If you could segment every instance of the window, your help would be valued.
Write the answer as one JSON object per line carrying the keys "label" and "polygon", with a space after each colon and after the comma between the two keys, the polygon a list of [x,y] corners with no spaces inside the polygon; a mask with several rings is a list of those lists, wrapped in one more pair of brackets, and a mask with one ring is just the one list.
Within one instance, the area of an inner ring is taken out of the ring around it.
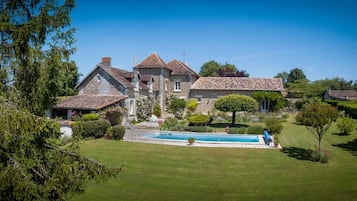
{"label": "window", "polygon": [[174,86],[174,91],[181,91],[180,81],[178,80],[176,80]]}
{"label": "window", "polygon": [[129,115],[134,115],[134,112],[135,100],[133,100],[133,99],[129,101]]}
{"label": "window", "polygon": [[165,91],[168,91],[168,86],[167,88],[168,84],[168,79],[165,79],[165,86],[164,84]]}
{"label": "window", "polygon": [[97,75],[97,82],[100,82],[101,80],[101,79],[100,75]]}
{"label": "window", "polygon": [[196,98],[198,103],[201,103],[202,99],[202,96],[198,96],[194,97]]}

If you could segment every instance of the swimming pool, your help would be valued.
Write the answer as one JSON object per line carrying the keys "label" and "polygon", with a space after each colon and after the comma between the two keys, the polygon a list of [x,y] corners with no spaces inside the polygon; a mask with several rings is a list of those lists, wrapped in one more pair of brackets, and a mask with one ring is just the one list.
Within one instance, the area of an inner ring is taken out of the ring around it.
{"label": "swimming pool", "polygon": [[168,132],[155,132],[144,136],[144,138],[150,139],[163,140],[171,140],[188,141],[189,138],[195,138],[196,143],[197,142],[205,142],[222,143],[220,142],[233,143],[241,142],[250,143],[259,143],[259,139],[258,135],[241,135],[219,134],[210,134],[206,133],[200,134],[192,133]]}

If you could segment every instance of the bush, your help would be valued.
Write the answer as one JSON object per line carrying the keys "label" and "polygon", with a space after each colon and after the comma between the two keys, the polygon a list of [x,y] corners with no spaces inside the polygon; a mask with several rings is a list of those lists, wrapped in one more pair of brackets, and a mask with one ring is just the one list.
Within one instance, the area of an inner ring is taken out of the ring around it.
{"label": "bush", "polygon": [[247,133],[248,134],[259,134],[263,133],[264,130],[262,126],[256,125],[254,126],[252,126],[248,128]]}
{"label": "bush", "polygon": [[106,131],[106,132],[104,136],[105,139],[112,139],[113,133],[113,127],[109,127]]}
{"label": "bush", "polygon": [[265,124],[266,129],[271,133],[269,134],[280,134],[282,129],[283,129],[282,123],[281,123],[279,119],[273,118],[268,118],[270,119],[266,119]]}
{"label": "bush", "polygon": [[92,121],[76,122],[71,124],[72,131],[74,136],[77,136],[81,138],[99,138],[103,137],[109,127],[111,126],[109,121],[108,121],[104,119],[100,119],[98,120]]}
{"label": "bush", "polygon": [[154,105],[153,114],[154,115],[157,117],[161,117],[161,108],[159,103],[157,103]]}
{"label": "bush", "polygon": [[328,163],[328,161],[332,156],[330,152],[326,150],[324,150],[318,151],[317,149],[313,150],[309,149],[307,152],[308,156],[309,157],[311,161],[324,163]]}
{"label": "bush", "polygon": [[153,102],[152,98],[141,98],[137,100],[136,101],[136,113],[138,121],[140,122],[144,121],[149,120],[149,119],[152,115],[153,107]]}
{"label": "bush", "polygon": [[189,125],[198,126],[206,126],[212,121],[212,117],[211,119],[210,115],[200,114],[196,114],[192,115],[188,120],[189,120]]}
{"label": "bush", "polygon": [[186,106],[186,103],[184,99],[180,99],[176,97],[172,96],[174,97],[171,97],[168,103],[168,110],[170,113],[175,115],[175,117],[181,119],[183,116],[184,110]]}
{"label": "bush", "polygon": [[187,109],[193,112],[194,111],[195,111],[198,106],[198,102],[197,99],[192,99],[188,101],[187,104]]}
{"label": "bush", "polygon": [[246,130],[246,128],[245,127],[235,128],[237,127],[233,127],[229,128],[229,129],[227,133],[230,134],[245,134]]}
{"label": "bush", "polygon": [[126,129],[124,126],[120,125],[115,125],[117,126],[113,126],[113,131],[112,138],[117,140],[119,139],[123,139],[124,135],[125,135]]}
{"label": "bush", "polygon": [[167,118],[163,123],[160,129],[161,130],[169,130],[173,127],[177,125],[178,123],[177,119],[173,118]]}
{"label": "bush", "polygon": [[351,132],[356,128],[356,124],[355,120],[347,117],[340,117],[342,118],[338,118],[337,122],[337,126],[340,132],[346,135],[350,134],[350,132]]}
{"label": "bush", "polygon": [[184,131],[197,132],[213,132],[213,129],[209,127],[199,126],[189,126],[185,127]]}
{"label": "bush", "polygon": [[82,122],[73,122],[72,121],[71,126],[73,137],[77,137],[80,138],[82,137],[83,127]]}
{"label": "bush", "polygon": [[114,126],[120,124],[122,120],[122,113],[119,111],[109,111],[105,113],[106,120],[107,118],[113,127]]}
{"label": "bush", "polygon": [[83,122],[84,121],[91,121],[98,120],[99,118],[99,114],[95,113],[91,113],[87,114],[83,114],[81,118]]}

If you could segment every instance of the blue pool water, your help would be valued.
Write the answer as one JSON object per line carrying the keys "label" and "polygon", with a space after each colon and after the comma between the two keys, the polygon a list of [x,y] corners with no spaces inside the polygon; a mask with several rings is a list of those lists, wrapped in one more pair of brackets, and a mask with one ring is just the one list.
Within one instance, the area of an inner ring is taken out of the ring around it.
{"label": "blue pool water", "polygon": [[186,141],[190,138],[195,138],[195,141],[206,142],[244,142],[255,143],[259,142],[259,138],[258,135],[239,135],[219,134],[193,134],[174,132],[155,132],[157,133],[152,133],[144,136],[144,138],[158,139],[167,140],[177,140]]}

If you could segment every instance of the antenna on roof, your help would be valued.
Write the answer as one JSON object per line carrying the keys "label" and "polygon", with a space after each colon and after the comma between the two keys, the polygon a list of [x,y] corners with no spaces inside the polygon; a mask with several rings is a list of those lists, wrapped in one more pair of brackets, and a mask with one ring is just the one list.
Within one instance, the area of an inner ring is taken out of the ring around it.
{"label": "antenna on roof", "polygon": [[183,62],[186,63],[185,58],[186,54],[184,50],[183,52]]}

